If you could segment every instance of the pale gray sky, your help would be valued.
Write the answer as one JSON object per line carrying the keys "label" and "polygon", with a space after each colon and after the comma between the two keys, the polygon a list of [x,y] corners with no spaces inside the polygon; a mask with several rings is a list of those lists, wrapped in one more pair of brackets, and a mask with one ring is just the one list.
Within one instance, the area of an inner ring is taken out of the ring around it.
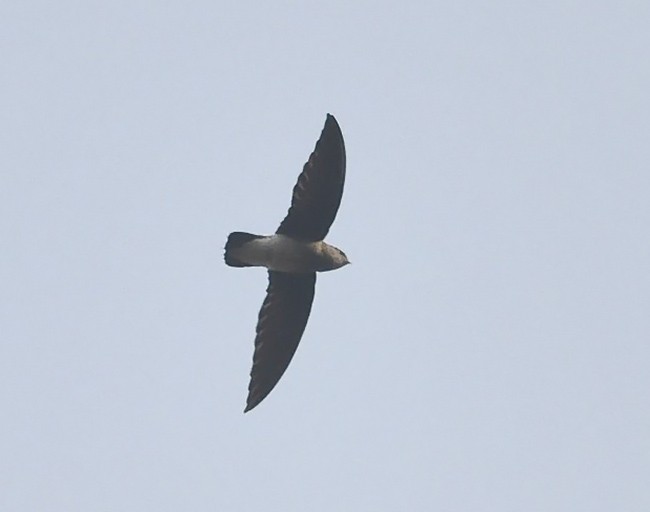
{"label": "pale gray sky", "polygon": [[[157,511],[311,511],[644,512],[650,509],[650,3],[640,1],[452,2],[129,2],[7,1],[0,8],[0,510],[15,512]],[[275,391],[253,412],[243,415],[256,319],[267,283],[264,270],[227,268],[221,250],[230,230],[272,233],[287,211],[293,186],[329,112],[337,116],[347,143],[348,175],[342,206],[328,240],[346,251],[354,265],[319,277],[312,316],[294,361]]]}

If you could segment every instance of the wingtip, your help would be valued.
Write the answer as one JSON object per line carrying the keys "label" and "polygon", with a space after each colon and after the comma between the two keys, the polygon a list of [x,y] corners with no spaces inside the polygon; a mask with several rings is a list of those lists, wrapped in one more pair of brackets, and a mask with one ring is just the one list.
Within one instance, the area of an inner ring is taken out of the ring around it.
{"label": "wingtip", "polygon": [[243,412],[246,413],[255,408],[261,402],[257,401],[259,402],[247,402],[246,406]]}
{"label": "wingtip", "polygon": [[327,113],[326,120],[321,137],[322,138],[325,133],[333,134],[337,134],[337,138],[339,139],[341,147],[345,148],[344,147],[343,137],[340,126],[333,114]]}
{"label": "wingtip", "polygon": [[252,395],[249,391],[249,396],[247,397],[245,409],[244,408],[244,413],[246,413],[253,409],[260,404],[265,397],[266,395],[260,398],[260,397],[253,394]]}

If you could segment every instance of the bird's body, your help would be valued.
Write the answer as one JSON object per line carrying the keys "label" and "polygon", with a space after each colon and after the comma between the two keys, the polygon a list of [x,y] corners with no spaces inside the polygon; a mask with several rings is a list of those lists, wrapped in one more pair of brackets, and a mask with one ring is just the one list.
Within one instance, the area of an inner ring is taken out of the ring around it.
{"label": "bird's body", "polygon": [[239,246],[230,248],[230,255],[235,258],[245,266],[261,266],[273,271],[298,274],[334,270],[348,263],[346,258],[342,256],[340,250],[322,241],[311,242],[298,240],[286,235],[276,234],[268,236],[257,236]]}
{"label": "bird's body", "polygon": [[273,389],[290,363],[304,331],[311,309],[317,272],[333,270],[350,263],[345,254],[339,249],[323,241],[337,213],[342,196],[345,177],[345,149],[342,134],[334,117],[328,114],[322,133],[293,190],[291,208],[274,235],[264,236],[241,232],[231,232],[226,243],[224,256],[226,264],[235,267],[262,266],[269,270],[269,283],[266,296],[259,314],[256,331],[255,346],[249,391],[245,412],[257,406]]}

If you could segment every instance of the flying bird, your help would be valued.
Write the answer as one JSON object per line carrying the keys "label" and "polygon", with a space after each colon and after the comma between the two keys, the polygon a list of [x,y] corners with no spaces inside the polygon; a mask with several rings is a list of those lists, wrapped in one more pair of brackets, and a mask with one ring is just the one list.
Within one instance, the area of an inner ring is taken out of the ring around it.
{"label": "flying bird", "polygon": [[272,391],[287,368],[295,352],[306,327],[314,296],[316,273],[341,268],[349,263],[347,256],[339,249],[323,241],[338,211],[344,187],[346,160],[343,136],[335,118],[328,114],[321,134],[293,189],[291,204],[288,213],[273,235],[265,236],[233,231],[228,237],[224,256],[226,264],[233,267],[261,266],[268,269],[269,285],[258,318],[252,367],[245,412],[254,408]]}

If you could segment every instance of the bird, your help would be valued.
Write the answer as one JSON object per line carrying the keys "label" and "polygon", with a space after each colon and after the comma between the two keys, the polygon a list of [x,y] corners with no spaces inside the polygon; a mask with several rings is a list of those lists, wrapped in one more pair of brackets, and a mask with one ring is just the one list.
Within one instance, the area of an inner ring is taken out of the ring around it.
{"label": "bird", "polygon": [[265,298],[259,312],[245,413],[259,405],[275,387],[289,365],[301,339],[310,314],[315,291],[316,273],[338,269],[350,263],[345,252],[323,241],[335,218],[341,202],[346,174],[346,156],[344,140],[339,124],[333,115],[327,114],[323,130],[293,189],[290,208],[274,234],[266,236],[242,232],[231,232],[227,238],[224,254],[225,263],[232,267],[265,267],[268,271],[268,285]]}

